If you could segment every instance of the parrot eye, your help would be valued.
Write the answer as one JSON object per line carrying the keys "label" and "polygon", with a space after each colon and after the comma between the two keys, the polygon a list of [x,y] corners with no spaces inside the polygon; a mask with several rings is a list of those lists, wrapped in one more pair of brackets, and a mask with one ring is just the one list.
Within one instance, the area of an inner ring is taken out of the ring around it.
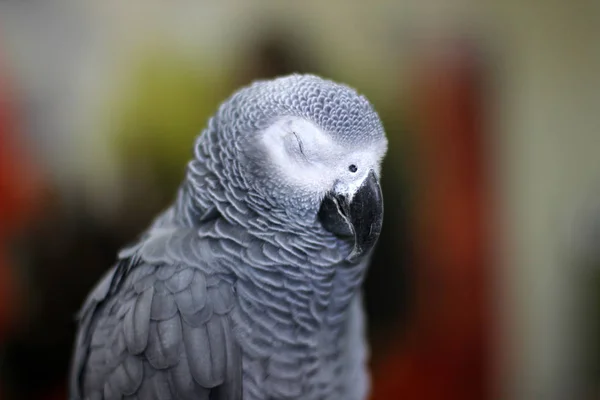
{"label": "parrot eye", "polygon": [[357,172],[357,168],[358,169],[356,165],[352,164],[348,168],[350,172],[353,173]]}
{"label": "parrot eye", "polygon": [[304,152],[304,148],[303,144],[301,140],[297,134],[296,132],[292,132],[292,133],[296,139],[298,143],[300,153],[306,158],[306,156]]}

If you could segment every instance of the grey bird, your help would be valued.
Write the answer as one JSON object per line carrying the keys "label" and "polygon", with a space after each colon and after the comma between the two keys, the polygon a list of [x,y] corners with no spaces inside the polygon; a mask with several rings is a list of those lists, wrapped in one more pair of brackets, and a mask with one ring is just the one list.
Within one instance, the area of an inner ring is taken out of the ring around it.
{"label": "grey bird", "polygon": [[382,123],[370,102],[351,87],[312,75],[293,75],[255,82],[237,91],[221,105],[195,143],[194,155],[172,206],[159,215],[135,244],[121,251],[116,262],[89,295],[78,316],[78,328],[70,376],[70,399],[127,399],[226,399],[233,400],[318,399],[363,400],[368,396],[370,382],[367,366],[368,353],[360,288],[383,222],[383,201],[379,181],[381,164],[388,147]]}

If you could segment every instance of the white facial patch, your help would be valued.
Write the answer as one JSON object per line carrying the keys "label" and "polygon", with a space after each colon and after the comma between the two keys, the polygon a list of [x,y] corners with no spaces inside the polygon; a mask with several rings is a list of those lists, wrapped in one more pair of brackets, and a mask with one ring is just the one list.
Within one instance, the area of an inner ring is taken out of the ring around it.
{"label": "white facial patch", "polygon": [[[339,163],[346,167],[338,173],[338,178],[335,182],[334,191],[337,193],[344,194],[350,201],[367,178],[370,172],[374,171],[378,177],[380,172],[381,152],[375,145],[345,155]],[[350,165],[355,166],[355,173],[350,170]]]}
{"label": "white facial patch", "polygon": [[379,175],[381,157],[385,150],[380,148],[380,144],[359,148],[347,148],[334,141],[330,135],[311,122],[298,117],[285,117],[278,120],[271,125],[261,134],[260,139],[272,166],[276,168],[280,176],[286,181],[297,187],[320,196],[331,190],[352,198],[372,169]]}
{"label": "white facial patch", "polygon": [[263,144],[273,164],[286,178],[298,185],[319,188],[323,188],[327,185],[331,184],[334,171],[332,171],[326,157],[327,149],[333,149],[338,147],[329,136],[312,123],[303,119],[295,117],[286,117],[277,121],[264,131],[261,138]]}
{"label": "white facial patch", "polygon": [[351,200],[362,184],[367,177],[369,171],[364,170],[359,174],[357,173],[355,177],[347,179],[338,180],[335,185],[334,190],[337,193],[341,193],[345,194],[348,199]]}

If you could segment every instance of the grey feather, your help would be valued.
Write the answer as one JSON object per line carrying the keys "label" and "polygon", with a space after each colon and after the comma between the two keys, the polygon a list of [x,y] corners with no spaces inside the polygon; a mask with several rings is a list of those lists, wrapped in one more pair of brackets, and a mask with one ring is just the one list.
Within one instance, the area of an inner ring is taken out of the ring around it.
{"label": "grey feather", "polygon": [[97,399],[291,400],[364,399],[368,391],[367,354],[359,289],[368,260],[345,261],[353,247],[348,239],[338,238],[324,228],[316,217],[323,194],[310,193],[310,189],[297,190],[266,162],[266,153],[257,146],[259,135],[279,118],[299,118],[310,122],[335,139],[337,145],[361,149],[377,144],[382,149],[387,144],[379,118],[368,100],[351,88],[310,75],[293,75],[277,79],[257,82],[234,93],[217,111],[195,143],[194,155],[173,205],[157,217],[137,242],[119,252],[117,263],[91,292],[78,315],[79,325],[71,367],[70,400]]}
{"label": "grey feather", "polygon": [[[162,262],[165,256],[156,250],[170,241],[164,240],[163,233],[159,232],[160,238],[148,237],[149,245],[143,245],[138,265],[133,265],[119,288],[115,289],[116,296],[109,297],[106,288],[111,284],[102,282],[86,304],[90,309],[84,311],[84,315],[94,315],[84,330],[93,333],[87,345],[81,340],[82,348],[88,348],[87,369],[80,365],[82,376],[79,389],[85,392],[87,396],[97,396],[104,399],[118,399],[128,395],[136,395],[140,398],[173,398],[175,392],[182,398],[209,399],[212,390],[226,382],[234,387],[228,389],[231,394],[241,390],[241,363],[229,364],[227,352],[239,353],[239,347],[225,331],[232,329],[228,315],[233,308],[233,298],[230,285],[221,280],[216,286],[207,289],[205,274],[200,267],[165,265],[153,265],[145,262],[146,257],[155,262]],[[171,253],[174,262],[181,262],[184,257]],[[239,354],[229,355],[230,360],[239,360]],[[124,301],[131,293],[135,294],[132,300]],[[114,273],[107,275],[107,279],[114,279]],[[235,394],[222,398],[236,399]],[[198,393],[204,393],[204,397],[198,397]],[[218,308],[218,313],[213,312],[214,307]],[[113,307],[118,312],[112,313]]]}

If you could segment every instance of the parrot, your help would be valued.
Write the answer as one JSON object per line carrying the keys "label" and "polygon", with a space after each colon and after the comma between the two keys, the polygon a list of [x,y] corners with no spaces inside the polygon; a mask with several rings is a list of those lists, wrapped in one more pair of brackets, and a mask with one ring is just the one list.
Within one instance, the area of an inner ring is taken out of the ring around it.
{"label": "parrot", "polygon": [[133,242],[120,250],[114,263],[88,295],[79,311],[69,375],[69,399],[73,400],[154,399],[237,400],[321,399],[364,400],[370,392],[369,357],[362,284],[383,225],[383,197],[380,183],[381,165],[388,149],[384,127],[372,103],[351,86],[311,74],[293,74],[254,81],[236,91],[220,104],[194,142],[193,154],[171,204],[163,210]]}

